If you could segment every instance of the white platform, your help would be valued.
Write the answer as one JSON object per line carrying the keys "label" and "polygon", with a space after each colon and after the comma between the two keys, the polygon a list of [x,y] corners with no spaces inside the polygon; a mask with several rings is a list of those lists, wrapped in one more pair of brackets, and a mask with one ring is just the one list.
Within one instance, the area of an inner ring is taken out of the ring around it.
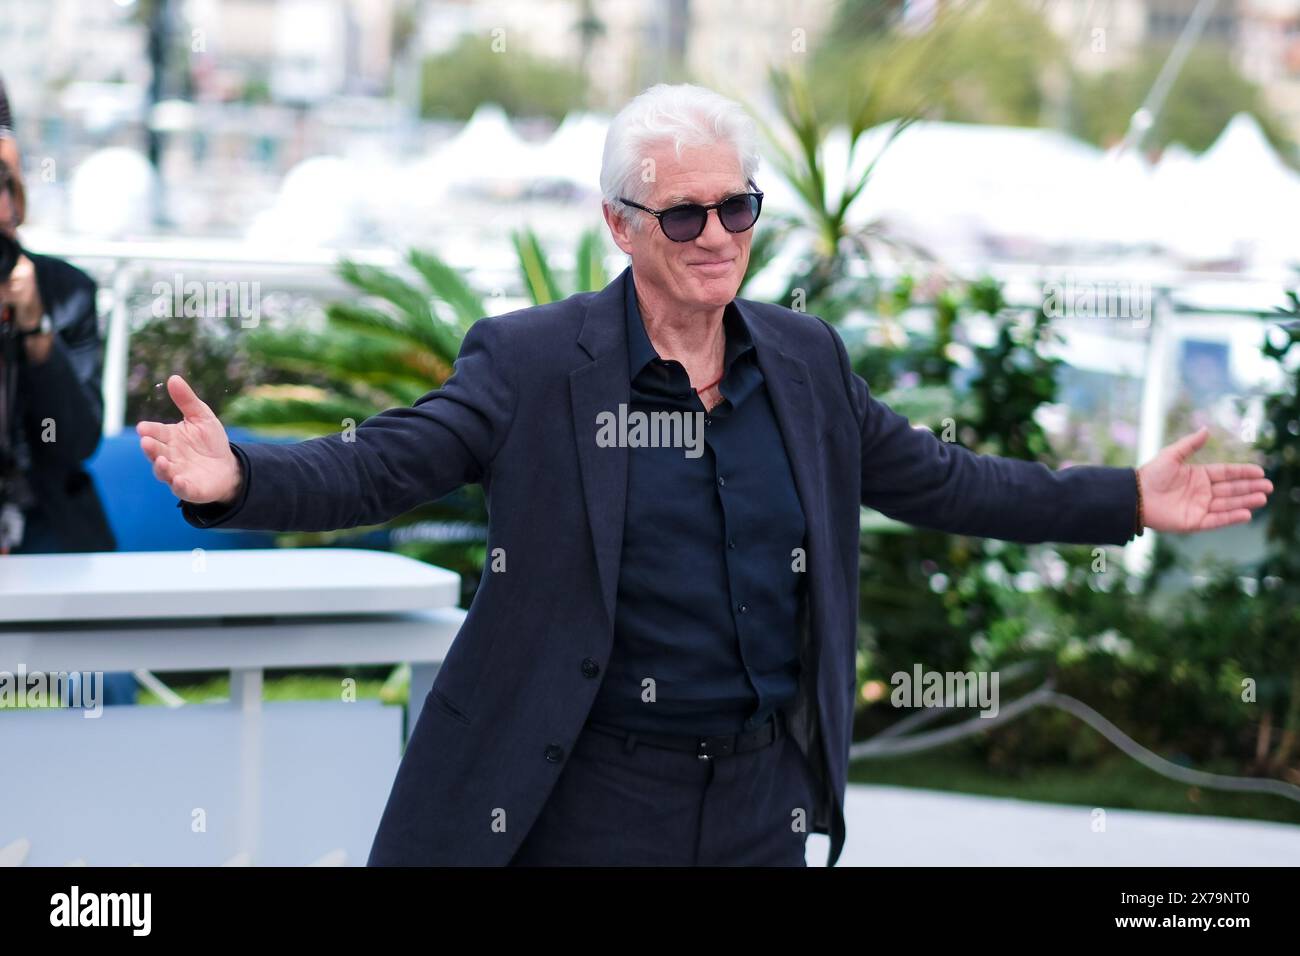
{"label": "white platform", "polygon": [[[93,718],[74,709],[0,710],[0,764],[12,771],[0,774],[0,863],[61,864],[77,858],[91,864],[216,864],[237,858],[257,864],[302,865],[318,860],[363,863],[402,752],[402,708],[362,702],[326,702],[262,703],[263,670],[410,663],[409,734],[441,663],[462,622],[459,575],[393,553],[332,548],[11,556],[0,560],[0,672],[18,675],[129,671],[150,682],[154,671],[230,671],[230,703],[190,705],[160,686],[168,707],[91,707]],[[199,811],[208,825],[202,833],[190,827]]]}
{"label": "white platform", "polygon": [[0,565],[0,622],[116,620],[253,617],[272,615],[320,615],[365,613],[389,613],[455,605],[459,597],[459,575],[392,553],[361,549],[309,548],[7,556]]}
{"label": "white platform", "polygon": [[[89,865],[221,865],[245,851],[240,780],[244,760],[241,713],[231,705],[205,704],[170,710],[154,706],[106,708],[100,719],[86,719],[70,709],[0,713],[0,747],[6,768],[0,794],[0,848],[25,846],[23,866],[62,866],[79,859]],[[321,701],[271,702],[264,704],[255,770],[261,789],[255,858],[258,865],[304,866],[332,854],[344,865],[364,864],[400,758],[402,708],[367,700],[350,703]]]}

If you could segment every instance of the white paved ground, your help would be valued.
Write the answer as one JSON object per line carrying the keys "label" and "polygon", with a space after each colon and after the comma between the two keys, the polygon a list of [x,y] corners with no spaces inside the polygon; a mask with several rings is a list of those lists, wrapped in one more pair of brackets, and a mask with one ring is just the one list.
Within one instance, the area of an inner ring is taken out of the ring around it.
{"label": "white paved ground", "polygon": [[[850,784],[846,799],[847,839],[838,866],[897,866],[972,865],[1161,866],[1300,865],[1300,825],[1114,809],[1105,811],[1104,831],[1095,831],[1093,807],[1052,804],[906,788]],[[827,836],[814,833],[808,840],[808,865],[824,867],[829,844]]]}

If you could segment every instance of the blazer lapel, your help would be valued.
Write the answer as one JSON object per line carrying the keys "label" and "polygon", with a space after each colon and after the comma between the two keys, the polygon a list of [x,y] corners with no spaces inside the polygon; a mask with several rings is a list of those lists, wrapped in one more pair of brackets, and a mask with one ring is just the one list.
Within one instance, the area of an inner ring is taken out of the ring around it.
{"label": "blazer lapel", "polygon": [[627,495],[628,449],[620,444],[613,447],[599,447],[596,443],[598,413],[611,412],[617,415],[619,403],[631,403],[624,305],[625,282],[630,281],[631,266],[591,299],[577,342],[593,360],[570,371],[570,386],[574,433],[576,437],[582,484],[604,603],[612,628],[619,575]]}
{"label": "blazer lapel", "polygon": [[805,518],[810,551],[821,552],[824,541],[820,519],[824,512],[822,497],[823,489],[818,470],[818,441],[822,427],[815,410],[808,367],[803,360],[781,351],[775,334],[768,321],[757,315],[743,299],[736,302],[754,339],[757,359],[774,409]]}
{"label": "blazer lapel", "polygon": [[800,671],[798,691],[788,713],[792,735],[825,789],[814,812],[814,825],[829,828],[833,813],[826,753],[816,742],[822,723],[818,691],[821,660],[820,643],[814,623],[819,614],[816,570],[823,570],[817,562],[833,558],[825,510],[819,443],[822,427],[812,395],[810,374],[805,362],[780,350],[776,330],[741,299],[736,300],[754,339],[756,355],[778,423],[806,523],[806,583],[800,608],[799,633],[797,637]]}

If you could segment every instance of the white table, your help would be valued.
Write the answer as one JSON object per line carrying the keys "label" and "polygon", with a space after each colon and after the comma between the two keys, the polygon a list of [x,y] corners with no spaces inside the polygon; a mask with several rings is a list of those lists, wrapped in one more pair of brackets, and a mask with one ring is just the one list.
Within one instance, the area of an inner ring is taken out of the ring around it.
{"label": "white table", "polygon": [[412,670],[407,732],[412,728],[439,666],[465,615],[456,605],[460,589],[458,574],[391,553],[357,549],[329,548],[14,556],[0,557],[0,671],[230,671],[232,708],[238,710],[240,733],[240,851],[257,861],[261,801],[262,679],[263,669],[410,662]]}

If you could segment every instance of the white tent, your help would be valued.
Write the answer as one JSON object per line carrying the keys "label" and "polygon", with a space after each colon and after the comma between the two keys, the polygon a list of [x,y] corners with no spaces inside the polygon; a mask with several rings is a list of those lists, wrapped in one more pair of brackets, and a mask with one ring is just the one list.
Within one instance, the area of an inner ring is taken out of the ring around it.
{"label": "white tent", "polygon": [[546,143],[535,149],[531,161],[530,174],[533,179],[568,182],[595,193],[600,191],[599,178],[605,139],[609,122],[607,117],[585,112],[568,114]]}
{"label": "white tent", "polygon": [[495,104],[482,104],[453,139],[440,147],[430,156],[414,164],[407,172],[424,182],[421,190],[436,189],[447,190],[465,186],[507,191],[532,179],[537,148],[516,135],[503,109]]}
{"label": "white tent", "polygon": [[1169,247],[1188,258],[1241,257],[1251,264],[1276,267],[1299,257],[1300,176],[1284,164],[1274,151],[1256,120],[1245,113],[1234,116],[1210,148],[1190,162],[1181,153],[1156,168],[1156,181]]}
{"label": "white tent", "polygon": [[353,241],[359,224],[365,216],[369,200],[363,193],[364,185],[358,169],[347,160],[334,156],[316,156],[304,160],[288,170],[273,205],[256,216],[246,235],[250,243],[277,247],[332,245]]}
{"label": "white tent", "polygon": [[[1067,135],[1051,130],[930,122],[922,122],[903,131],[880,156],[871,180],[850,216],[857,223],[882,218],[905,227],[919,241],[945,256],[961,249],[974,254],[981,249],[1001,249],[1039,255],[1052,248],[1090,244],[1137,245],[1150,240],[1131,199],[1142,190],[1144,171],[1122,162],[1108,162],[1100,151]],[[887,138],[888,127],[878,127],[865,134],[852,160],[853,175],[857,175],[878,155]],[[830,170],[844,168],[847,136],[841,131],[826,141]]]}

